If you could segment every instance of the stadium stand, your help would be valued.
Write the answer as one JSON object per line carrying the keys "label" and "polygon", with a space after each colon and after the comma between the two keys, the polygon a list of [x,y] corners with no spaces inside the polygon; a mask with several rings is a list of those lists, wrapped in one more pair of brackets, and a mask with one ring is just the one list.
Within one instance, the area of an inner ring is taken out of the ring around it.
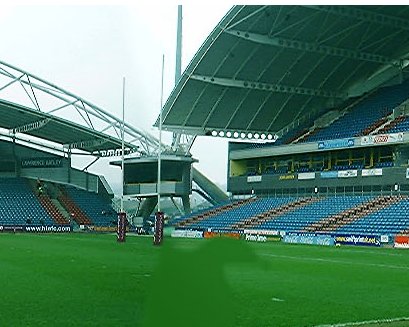
{"label": "stadium stand", "polygon": [[270,210],[285,204],[291,200],[291,198],[269,198],[259,199],[253,198],[254,200],[246,203],[233,209],[217,214],[206,220],[201,221],[193,224],[188,227],[193,228],[229,229],[233,229],[232,225],[234,226],[235,223],[250,216],[254,216]]}
{"label": "stadium stand", "polygon": [[233,224],[231,228],[235,229],[242,228],[253,228],[261,225],[266,222],[271,220],[278,216],[283,215],[289,212],[294,211],[298,209],[308,205],[316,201],[319,201],[319,198],[308,197],[310,198],[302,198],[296,199],[292,198],[288,198],[290,202],[284,203],[284,204],[279,202],[278,199],[272,198],[271,197],[270,201],[275,201],[280,206],[276,206],[271,209],[241,220]]}
{"label": "stadium stand", "polygon": [[409,130],[409,117],[404,115],[400,115],[390,122],[377,132],[377,134],[388,133],[394,133],[401,132]]}
{"label": "stadium stand", "polygon": [[65,189],[61,185],[59,189],[61,193],[57,196],[59,201],[70,214],[71,218],[79,225],[92,225],[92,221],[90,219],[77,205],[68,195]]}
{"label": "stadium stand", "polygon": [[249,148],[262,148],[287,144],[311,142],[342,138],[368,135],[372,133],[378,134],[387,133],[395,133],[409,130],[409,117],[405,115],[400,115],[394,119],[388,119],[391,115],[394,109],[408,99],[409,95],[409,83],[406,82],[397,86],[385,87],[379,90],[372,95],[368,96],[363,96],[361,101],[350,109],[344,112],[335,120],[326,127],[309,127],[303,126],[290,130],[281,137],[274,143],[250,143]]}
{"label": "stadium stand", "polygon": [[289,205],[277,208],[275,212],[266,213],[260,220],[255,216],[249,228],[276,230],[289,232],[302,230],[304,227],[332,214],[337,213],[358,203],[365,201],[366,197],[350,196],[343,196],[339,197],[333,197],[321,198],[317,197],[303,198],[294,202]]}
{"label": "stadium stand", "polygon": [[175,225],[184,228],[206,230],[235,230],[254,229],[290,232],[322,233],[329,234],[341,233],[358,234],[395,235],[405,231],[409,228],[409,200],[408,196],[398,195],[377,196],[371,195],[341,195],[337,196],[317,197],[283,197],[257,198],[235,207],[224,207],[216,212],[215,208],[211,209],[206,212],[195,213],[191,217],[205,216],[205,219],[197,220],[190,220],[189,216],[179,219],[188,223]]}
{"label": "stadium stand", "polygon": [[72,186],[65,186],[61,188],[66,198],[70,200],[73,205],[75,203],[79,210],[77,211],[81,217],[86,217],[89,221],[83,220],[88,224],[92,224],[96,226],[109,226],[116,225],[117,213],[112,209],[111,205],[100,196],[98,194],[79,189]]}
{"label": "stadium stand", "polygon": [[214,207],[211,209],[204,209],[195,213],[191,215],[187,215],[174,220],[174,221],[171,223],[177,227],[187,227],[191,228],[202,221],[211,219],[231,210],[236,209],[249,204],[256,200],[256,198],[250,198],[248,199],[244,199],[236,201],[222,205]]}
{"label": "stadium stand", "polygon": [[340,233],[365,234],[378,234],[395,235],[406,231],[406,234],[409,226],[409,198],[406,196],[399,195],[401,196],[392,196],[386,197],[380,209],[376,210],[372,210],[372,208],[368,208],[366,214],[361,218],[349,223],[346,225],[338,227],[336,231]]}
{"label": "stadium stand", "polygon": [[39,225],[69,225],[71,220],[75,221],[79,225],[110,226],[116,223],[117,215],[108,202],[99,195],[95,193],[78,189],[72,186],[65,186],[41,181],[41,187],[33,179],[9,177],[7,178],[0,178],[0,224],[5,225],[24,225],[28,224]]}
{"label": "stadium stand", "polygon": [[386,121],[386,116],[392,113],[394,109],[408,98],[409,90],[409,81],[405,81],[404,83],[394,86],[385,87],[378,90],[372,95],[365,98],[355,106],[328,126],[319,130],[299,142],[310,142],[349,137],[365,135],[380,126]]}
{"label": "stadium stand", "polygon": [[22,178],[0,178],[0,223],[6,225],[17,225],[34,224],[49,225],[53,224],[53,220],[47,212],[41,205],[35,194],[32,191],[26,180]]}
{"label": "stadium stand", "polygon": [[35,182],[33,180],[27,179],[26,181],[31,188],[33,192],[36,196],[38,200],[41,205],[50,216],[53,220],[55,224],[64,225],[70,224],[66,218],[53,202],[50,196],[51,191],[50,189],[53,184],[44,182],[39,179]]}
{"label": "stadium stand", "polygon": [[[366,198],[366,200],[359,204],[358,203],[353,207],[350,206],[349,208],[341,212],[335,214],[329,215],[325,218],[306,227],[303,231],[310,232],[322,232],[326,233],[333,232],[343,226],[350,224],[359,219],[363,217],[378,211],[394,203],[400,199],[398,197],[386,196],[381,196],[371,199]],[[350,204],[352,203],[351,199],[347,199]]]}
{"label": "stadium stand", "polygon": [[[374,39],[361,37],[371,29],[365,17],[383,17],[383,7],[349,9],[335,16],[331,7],[305,8],[300,6],[235,6],[212,33],[183,75],[164,106],[164,127],[178,133],[188,130],[192,135],[225,136],[237,141],[229,145],[229,171],[227,188],[233,202],[221,205],[172,220],[176,228],[233,230],[262,229],[286,232],[374,234],[395,234],[409,231],[408,198],[405,194],[409,194],[409,139],[406,133],[382,135],[379,139],[365,136],[409,131],[406,102],[409,96],[409,78],[406,66],[396,70],[395,63],[405,63],[404,28],[400,27],[401,19],[380,24]],[[23,132],[63,145],[63,150],[52,165],[35,163],[48,154],[25,149],[20,152],[9,146],[8,156],[15,159],[5,160],[1,172],[34,178],[38,172],[58,183],[66,185],[57,187],[57,194],[35,194],[21,178],[11,182],[22,187],[1,187],[8,195],[0,202],[1,220],[20,224],[27,216],[35,222],[45,216],[45,223],[66,224],[69,216],[82,225],[112,226],[117,217],[109,203],[96,194],[103,182],[99,177],[73,170],[65,151],[67,144],[91,154],[113,151],[119,147],[119,142],[95,130],[90,139],[81,136],[90,133],[86,128],[47,116],[17,105],[2,103],[1,109],[14,115],[3,115],[2,127],[15,134]],[[327,26],[327,34],[338,31],[329,38],[319,29],[309,27],[317,20]],[[341,36],[345,27],[345,12],[351,21],[360,20],[349,27],[348,37]],[[390,20],[394,12],[398,17],[407,8],[389,8],[386,12]],[[277,21],[282,31],[279,38],[273,32],[272,21]],[[129,183],[129,194],[141,194],[139,187]],[[308,24],[293,24],[294,17],[304,17]],[[362,41],[359,47],[368,51],[352,51],[358,39]],[[310,40],[324,38],[318,49]],[[265,143],[233,144],[256,140]],[[251,198],[244,200],[234,200],[243,194]],[[89,177],[94,177],[93,187],[89,188]],[[147,184],[156,180],[151,172]],[[60,202],[65,209],[64,215],[58,206]],[[152,138],[152,144],[156,150],[157,141]],[[24,157],[33,159],[24,165]],[[379,47],[371,47],[381,40]],[[34,118],[26,121],[27,114]],[[129,149],[137,150],[128,143]]]}
{"label": "stadium stand", "polygon": [[339,197],[313,198],[304,205],[297,207],[296,210],[285,212],[281,215],[276,216],[264,221],[255,228],[264,229],[282,230],[287,232],[294,231],[300,231],[306,226],[320,220],[325,217],[341,211],[365,200],[365,197],[353,196],[355,197],[347,196],[343,196]]}
{"label": "stadium stand", "polygon": [[38,195],[38,197],[39,201],[42,206],[53,219],[56,224],[69,224],[69,223],[58,209],[53,203],[48,195],[44,194],[40,194],[42,195]]}

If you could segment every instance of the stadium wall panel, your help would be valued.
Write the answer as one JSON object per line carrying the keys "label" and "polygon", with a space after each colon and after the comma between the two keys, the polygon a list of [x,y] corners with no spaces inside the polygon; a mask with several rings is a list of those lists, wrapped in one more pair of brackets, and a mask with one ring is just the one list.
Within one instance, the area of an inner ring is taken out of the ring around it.
{"label": "stadium wall panel", "polygon": [[70,162],[66,158],[62,158],[62,167],[55,167],[33,168],[22,168],[20,164],[20,176],[30,178],[39,178],[43,180],[46,180],[62,182],[68,182],[68,171],[70,168]]}
{"label": "stadium wall panel", "polygon": [[76,169],[71,168],[71,174],[69,183],[80,188],[98,193],[98,185],[99,179],[97,175],[93,175]]}
{"label": "stadium wall panel", "polygon": [[320,190],[330,188],[363,188],[373,186],[377,186],[384,191],[389,190],[394,190],[394,185],[398,183],[400,188],[409,186],[409,179],[406,178],[406,167],[390,167],[384,168],[382,176],[361,176],[363,171],[359,170],[357,176],[348,178],[321,178],[320,172],[316,172],[315,179],[298,180],[297,173],[281,175],[262,175],[261,181],[253,182],[249,182],[248,176],[240,176],[228,178],[228,191],[234,194],[250,194],[253,190],[257,193],[272,193],[276,192],[280,193],[283,189],[313,193],[315,186]]}

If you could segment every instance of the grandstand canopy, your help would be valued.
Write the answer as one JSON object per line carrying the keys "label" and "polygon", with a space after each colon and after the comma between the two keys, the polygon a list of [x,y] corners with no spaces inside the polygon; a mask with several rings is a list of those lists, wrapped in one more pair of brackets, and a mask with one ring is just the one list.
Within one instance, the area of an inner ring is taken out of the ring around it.
{"label": "grandstand canopy", "polygon": [[[121,153],[122,137],[125,141],[125,152],[140,155],[154,155],[158,150],[158,140],[151,135],[117,118],[113,114],[78,96],[41,78],[8,63],[0,60],[0,137],[9,140],[14,140],[38,147],[48,148],[60,152],[67,152],[73,149],[82,150],[97,156],[117,156]],[[42,140],[50,141],[54,144],[45,144]]]}
{"label": "grandstand canopy", "polygon": [[[0,100],[0,127],[11,130],[9,132],[22,133],[61,144],[68,148],[78,149],[89,152],[93,152],[99,150],[108,150],[120,148],[122,144],[121,140],[67,120],[36,110],[28,108],[18,104],[9,102],[4,100]],[[126,147],[134,147],[130,144],[126,143]]]}
{"label": "grandstand canopy", "polygon": [[219,135],[237,135],[241,133],[280,134],[291,125],[295,125],[306,119],[318,116],[334,108],[345,107],[353,98],[364,94],[386,83],[394,83],[402,81],[404,71],[409,62],[409,6],[261,6],[234,6],[209,35],[185,71],[163,108],[163,125],[165,129],[191,134],[208,135],[217,131]]}

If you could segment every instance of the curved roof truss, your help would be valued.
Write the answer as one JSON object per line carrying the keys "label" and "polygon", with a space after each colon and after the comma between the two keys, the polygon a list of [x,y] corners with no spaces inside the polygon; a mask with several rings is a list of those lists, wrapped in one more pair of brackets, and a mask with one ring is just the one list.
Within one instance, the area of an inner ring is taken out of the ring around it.
{"label": "curved roof truss", "polygon": [[386,83],[400,83],[405,77],[405,69],[409,64],[409,38],[407,34],[409,27],[409,6],[356,6],[240,5],[232,8],[218,24],[195,55],[163,107],[163,128],[189,134],[208,135],[216,131],[223,135],[254,135],[281,134],[286,130],[335,108],[345,107],[356,97],[372,91]]}
{"label": "curved roof truss", "polygon": [[[110,113],[90,102],[47,81],[0,60],[0,98],[9,99],[12,101],[0,100],[0,127],[9,131],[8,134],[16,136],[21,133],[59,144],[68,151],[76,149],[97,155],[120,148],[122,136],[122,121]],[[125,145],[128,151],[143,154],[154,155],[157,151],[159,142],[156,138],[143,131],[136,128],[125,122],[124,127],[124,135]]]}

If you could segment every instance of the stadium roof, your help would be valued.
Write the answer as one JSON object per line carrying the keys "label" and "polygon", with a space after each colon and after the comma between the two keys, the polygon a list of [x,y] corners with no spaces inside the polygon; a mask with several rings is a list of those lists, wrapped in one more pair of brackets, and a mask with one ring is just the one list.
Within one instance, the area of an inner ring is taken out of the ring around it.
{"label": "stadium roof", "polygon": [[117,151],[122,145],[122,126],[124,135],[126,152],[135,152],[152,155],[157,152],[159,142],[156,138],[132,126],[125,122],[123,127],[122,121],[108,112],[85,100],[36,76],[4,62],[0,61],[0,128],[6,129],[6,132],[0,131],[2,135],[26,141],[28,137],[30,142],[37,146],[46,146],[42,143],[33,141],[30,137],[34,137],[51,142],[58,145],[61,149],[52,148],[58,151],[68,151],[76,149],[88,152],[97,155],[118,155]]}
{"label": "stadium roof", "polygon": [[[122,144],[121,140],[75,123],[37,110],[30,109],[20,105],[3,100],[0,100],[0,127],[8,129],[13,133],[23,133],[43,139],[61,144],[67,148],[78,149],[89,152],[93,152],[99,150],[108,150],[121,148]],[[126,142],[126,146],[131,148],[134,146]]]}
{"label": "stadium roof", "polygon": [[348,104],[355,97],[371,91],[397,77],[401,80],[404,69],[409,63],[409,6],[234,6],[220,22],[205,41],[194,57],[169,97],[163,109],[163,128],[190,134],[208,135],[217,131],[221,135],[232,135],[236,132],[243,132],[280,134],[291,125],[295,125],[304,119],[324,113],[330,109]]}

